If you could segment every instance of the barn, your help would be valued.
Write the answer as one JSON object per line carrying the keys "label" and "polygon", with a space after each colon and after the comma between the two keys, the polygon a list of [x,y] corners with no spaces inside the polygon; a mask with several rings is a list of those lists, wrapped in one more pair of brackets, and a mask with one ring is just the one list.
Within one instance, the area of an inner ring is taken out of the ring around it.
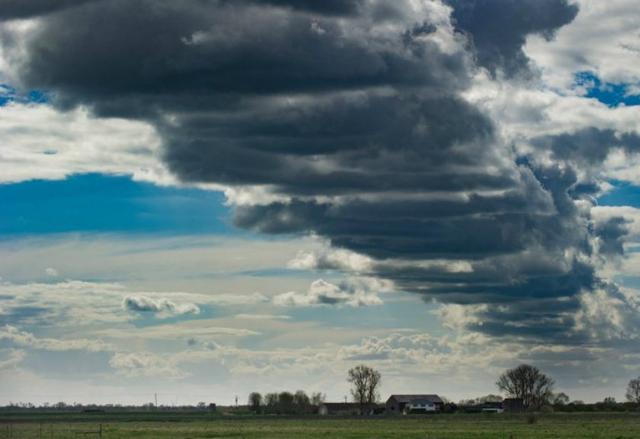
{"label": "barn", "polygon": [[438,395],[432,394],[414,394],[408,395],[391,395],[385,404],[387,414],[429,413],[438,412],[443,410],[444,403]]}

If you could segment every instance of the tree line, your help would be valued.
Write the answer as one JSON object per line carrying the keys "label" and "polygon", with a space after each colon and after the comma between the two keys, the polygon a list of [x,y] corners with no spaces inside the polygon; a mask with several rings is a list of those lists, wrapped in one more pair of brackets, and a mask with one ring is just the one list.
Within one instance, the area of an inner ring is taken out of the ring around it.
{"label": "tree line", "polygon": [[252,392],[248,398],[248,406],[251,411],[257,414],[309,414],[316,413],[318,408],[325,400],[325,395],[319,392],[308,395],[304,390],[299,390],[294,393],[285,391],[277,393],[268,393],[264,395],[258,392]]}
{"label": "tree line", "polygon": [[[581,401],[570,402],[569,396],[562,392],[554,393],[555,381],[534,366],[523,364],[513,369],[509,369],[501,375],[496,383],[498,389],[513,398],[518,398],[522,400],[525,409],[538,410],[548,406],[559,408],[566,406],[587,406]],[[630,404],[636,405],[640,404],[640,377],[628,381],[625,397]],[[618,405],[614,397],[605,397],[602,402],[590,405],[597,408],[610,409]]]}
{"label": "tree line", "polygon": [[[566,407],[566,411],[576,408],[588,406],[581,401],[570,402],[570,397],[563,392],[554,393],[555,381],[536,367],[528,364],[522,364],[501,374],[496,382],[497,388],[509,398],[514,398],[522,401],[522,408],[526,410],[541,410],[546,407],[562,409]],[[381,374],[373,368],[363,365],[348,370],[347,380],[352,386],[351,393],[354,401],[363,408],[379,402],[379,387],[381,383]],[[626,391],[626,398],[629,405],[640,406],[640,377],[629,381]],[[478,405],[502,402],[504,398],[500,395],[489,395],[473,400],[460,401],[460,405]],[[596,409],[609,410],[617,409],[621,410],[627,407],[616,402],[614,397],[606,397],[601,403],[587,405]]]}
{"label": "tree line", "polygon": [[[497,388],[508,398],[515,398],[521,400],[524,409],[536,411],[547,408],[559,411],[620,411],[640,409],[640,377],[632,379],[628,382],[625,395],[626,403],[617,402],[611,395],[600,402],[588,404],[578,400],[571,401],[568,395],[562,392],[554,393],[555,381],[535,366],[524,364],[502,373],[496,382]],[[308,394],[301,389],[293,393],[287,391],[262,394],[253,391],[248,397],[248,409],[257,414],[316,414],[318,409],[325,401],[326,395],[319,392]],[[45,403],[38,405],[27,403],[12,403],[0,408],[0,410],[41,410],[64,411],[91,410],[96,409],[113,411],[164,410],[172,411],[209,410],[216,405],[199,402],[197,405],[167,406],[157,406],[152,403],[142,405],[96,404],[70,404],[61,402],[54,404]],[[383,379],[379,371],[365,365],[358,365],[347,372],[347,380],[351,387],[352,401],[360,406],[361,413],[366,413],[370,407],[378,403],[380,399],[379,389]],[[460,401],[460,405],[469,406],[503,402],[503,395],[487,395],[479,398]],[[448,405],[456,406],[443,397],[444,402]]]}

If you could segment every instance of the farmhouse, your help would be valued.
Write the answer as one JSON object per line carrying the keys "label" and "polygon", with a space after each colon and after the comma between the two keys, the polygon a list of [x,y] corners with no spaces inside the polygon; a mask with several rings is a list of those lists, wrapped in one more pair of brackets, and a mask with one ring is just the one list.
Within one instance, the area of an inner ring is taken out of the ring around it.
{"label": "farmhouse", "polygon": [[432,394],[415,394],[411,395],[391,395],[386,403],[386,412],[389,414],[400,414],[419,413],[438,412],[442,410],[444,403],[438,395]]}

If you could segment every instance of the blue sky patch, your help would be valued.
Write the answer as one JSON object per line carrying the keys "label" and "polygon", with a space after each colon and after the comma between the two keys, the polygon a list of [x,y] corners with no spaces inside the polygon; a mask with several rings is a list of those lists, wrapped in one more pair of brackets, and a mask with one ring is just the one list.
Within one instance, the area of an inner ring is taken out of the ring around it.
{"label": "blue sky patch", "polygon": [[76,232],[170,233],[175,234],[244,234],[232,226],[230,209],[224,205],[224,197],[222,193],[190,188],[160,187],[152,184],[132,181],[129,177],[87,174],[70,177],[64,180],[54,181],[38,180],[13,184],[0,185],[0,203],[2,210],[0,217],[0,236]]}
{"label": "blue sky patch", "polygon": [[614,181],[608,182],[613,185],[613,189],[602,196],[598,198],[598,204],[606,206],[628,206],[640,208],[640,187],[626,182]]}
{"label": "blue sky patch", "polygon": [[15,88],[6,84],[0,84],[0,107],[8,104],[12,102],[42,104],[49,102],[50,98],[46,92],[39,90],[32,90],[25,92],[21,92]]}
{"label": "blue sky patch", "polygon": [[636,105],[640,105],[640,95],[633,95],[629,93],[629,84],[620,84],[604,82],[597,76],[591,72],[581,72],[575,75],[575,84],[576,86],[585,88],[586,92],[585,97],[594,98],[610,107],[616,107],[620,105],[632,106]]}

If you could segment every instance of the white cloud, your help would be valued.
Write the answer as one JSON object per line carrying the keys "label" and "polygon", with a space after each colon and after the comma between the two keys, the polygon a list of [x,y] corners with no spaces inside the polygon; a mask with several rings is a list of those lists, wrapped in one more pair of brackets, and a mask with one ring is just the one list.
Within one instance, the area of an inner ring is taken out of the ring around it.
{"label": "white cloud", "polygon": [[157,313],[161,315],[200,314],[200,308],[196,305],[192,303],[187,303],[177,304],[174,302],[161,297],[156,299],[141,295],[133,295],[124,298],[122,304],[123,309],[134,312],[146,312]]}
{"label": "white cloud", "polygon": [[26,352],[23,350],[17,349],[1,350],[0,353],[7,353],[0,358],[0,370],[5,370],[14,368],[22,362],[26,356]]}
{"label": "white cloud", "polygon": [[234,316],[235,319],[256,320],[290,320],[292,316],[285,315],[263,314],[238,314]]}
{"label": "white cloud", "polygon": [[638,315],[640,308],[640,294],[635,290],[627,289],[608,291],[604,289],[599,289],[592,292],[585,292],[580,296],[581,308],[577,314],[575,330],[585,332],[594,340],[637,340],[640,335],[640,319]]}
{"label": "white cloud", "polygon": [[45,269],[45,273],[49,276],[52,277],[56,277],[60,274],[58,272],[55,268],[49,267]]}
{"label": "white cloud", "polygon": [[288,264],[288,268],[307,270],[328,270],[332,269],[360,273],[364,273],[370,271],[373,265],[373,260],[366,256],[350,251],[342,249],[336,249],[326,246],[322,249],[307,251],[300,251]]}
{"label": "white cloud", "polygon": [[543,83],[529,83],[524,86],[520,83],[491,81],[486,74],[478,74],[475,79],[474,86],[465,93],[466,98],[485,109],[497,123],[503,137],[510,142],[526,140],[539,136],[575,132],[585,128],[593,127],[601,129],[610,129],[620,132],[631,132],[640,133],[640,124],[637,107],[622,107],[611,108],[595,99],[587,98],[573,94],[570,89],[555,92]]}
{"label": "white cloud", "polygon": [[614,217],[623,217],[627,222],[626,226],[629,232],[628,239],[630,241],[640,241],[640,209],[629,206],[596,206],[591,209],[591,214],[596,224],[601,224]]}
{"label": "white cloud", "polygon": [[410,334],[392,333],[387,336],[364,337],[359,344],[347,346],[340,349],[339,358],[352,361],[378,361],[385,367],[391,368],[397,373],[404,369],[418,370],[424,367],[428,368],[430,373],[435,374],[446,373],[455,370],[463,370],[475,367],[492,367],[500,361],[510,360],[519,354],[522,349],[511,343],[492,343],[490,339],[480,334],[462,334],[452,338],[447,336],[434,336],[418,332]]}
{"label": "white cloud", "polygon": [[28,332],[22,331],[15,327],[10,325],[6,325],[0,328],[0,340],[8,341],[18,346],[51,351],[59,351],[82,350],[93,352],[111,351],[114,348],[101,340],[95,339],[66,339],[44,338],[39,338]]}
{"label": "white cloud", "polygon": [[640,35],[637,24],[640,20],[640,9],[636,0],[577,0],[581,11],[573,22],[559,30],[554,40],[548,41],[539,36],[530,36],[524,51],[541,67],[546,82],[560,88],[569,88],[573,80],[573,75],[580,71],[593,71],[606,82],[623,83],[640,83]]}
{"label": "white cloud", "polygon": [[110,366],[126,376],[133,377],[140,377],[145,376],[160,377],[172,379],[179,379],[184,378],[189,375],[177,368],[170,357],[155,354],[148,352],[140,352],[138,353],[115,353],[108,362]]}
{"label": "white cloud", "polygon": [[256,292],[249,294],[221,294],[213,295],[208,299],[211,303],[223,305],[250,305],[264,303],[268,302],[269,298],[263,294],[258,292]]}
{"label": "white cloud", "polygon": [[442,304],[435,312],[441,321],[443,327],[457,331],[461,331],[470,325],[482,325],[482,320],[478,315],[488,309],[487,305],[470,305],[448,304]]}
{"label": "white cloud", "polygon": [[3,145],[0,151],[0,183],[13,183],[33,179],[62,179],[72,174],[85,173],[96,173],[130,175],[136,180],[152,182],[158,184],[176,184],[175,180],[160,160],[160,140],[154,129],[146,123],[121,119],[100,119],[92,117],[86,109],[78,109],[66,112],[58,111],[48,105],[11,103],[0,108],[0,137]]}
{"label": "white cloud", "polygon": [[[158,237],[105,234],[66,234],[3,240],[0,244],[0,276],[13,283],[27,284],[43,277],[44,270],[55,260],[55,267],[65,278],[102,280],[121,279],[128,286],[119,294],[144,294],[155,298],[155,292],[171,300],[188,300],[197,304],[214,303],[231,306],[267,302],[272,294],[303,286],[309,282],[306,276],[256,276],[256,272],[282,269],[298,250],[314,246],[313,240],[304,238],[281,240],[242,239],[215,235],[181,236],[177,237]],[[186,291],[199,292],[198,297],[162,295],[163,291]]]}
{"label": "white cloud", "polygon": [[378,294],[392,291],[390,283],[374,278],[352,278],[342,282],[338,285],[319,279],[313,282],[305,293],[300,293],[292,291],[275,296],[273,299],[274,304],[280,306],[302,307],[326,305],[333,306],[345,306],[356,307],[380,305],[383,303]]}
{"label": "white cloud", "polygon": [[[3,314],[19,318],[21,323],[39,324],[44,323],[54,323],[58,327],[89,325],[105,323],[122,323],[138,318],[138,313],[147,312],[153,313],[162,318],[178,315],[199,314],[202,306],[247,306],[269,302],[268,298],[260,293],[229,295],[204,294],[181,292],[172,292],[134,291],[121,284],[105,282],[89,282],[66,280],[53,283],[28,283],[24,284],[0,283],[0,294],[8,296],[3,302]],[[26,307],[42,311],[34,315],[22,316],[19,311]]]}
{"label": "white cloud", "polygon": [[91,332],[96,336],[121,340],[125,339],[154,340],[161,340],[165,341],[195,338],[211,338],[215,337],[226,338],[246,337],[259,335],[259,332],[243,328],[216,326],[217,321],[209,319],[201,319],[175,323],[141,327],[130,327],[122,326],[117,328],[97,329]]}
{"label": "white cloud", "polygon": [[[465,94],[466,98],[486,111],[496,122],[496,126],[503,140],[515,147],[516,154],[532,156],[540,163],[552,163],[553,159],[548,151],[531,144],[531,140],[538,137],[577,133],[581,130],[593,128],[601,130],[612,130],[618,137],[622,134],[633,134],[640,135],[640,106],[620,106],[612,108],[597,100],[576,95],[573,89],[554,90],[543,83],[527,83],[525,87],[522,83],[493,81],[485,74],[478,74],[472,87]],[[593,177],[597,177],[601,180],[616,179],[640,184],[640,173],[638,169],[640,158],[618,149],[612,149],[609,155]],[[589,169],[577,169],[578,173],[595,172]],[[604,149],[610,145],[601,145]]]}

